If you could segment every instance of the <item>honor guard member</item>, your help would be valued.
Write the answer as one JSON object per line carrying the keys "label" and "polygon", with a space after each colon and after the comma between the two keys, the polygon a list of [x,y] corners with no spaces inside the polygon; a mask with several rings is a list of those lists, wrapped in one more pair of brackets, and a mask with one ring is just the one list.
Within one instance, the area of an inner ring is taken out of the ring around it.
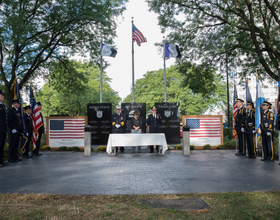
{"label": "honor guard member", "polygon": [[[112,115],[112,133],[125,133],[125,123],[126,121],[125,116],[122,112],[121,114],[121,108],[120,106],[116,106],[116,113]],[[124,153],[124,147],[120,147],[121,154],[122,153]],[[118,147],[116,147],[116,152],[118,152]]]}
{"label": "honor guard member", "polygon": [[36,147],[33,151],[33,157],[34,155],[36,156],[40,156],[43,154],[39,153],[41,142],[41,138],[43,133],[45,133],[44,123],[42,113],[40,112],[42,108],[42,106],[41,102],[37,102],[38,108],[41,118],[42,122],[42,126],[38,129],[38,139],[36,141]]}
{"label": "honor guard member", "polygon": [[271,104],[270,102],[266,101],[265,100],[262,104],[263,111],[261,115],[261,130],[262,144],[264,156],[264,158],[260,160],[270,162],[274,162],[274,142],[273,144],[274,138],[274,116],[273,112],[268,109],[271,109]]}
{"label": "honor guard member", "polygon": [[8,157],[8,161],[11,162],[15,162],[22,161],[22,159],[20,158],[18,158],[18,153],[19,143],[21,131],[21,122],[20,109],[19,111],[20,104],[18,99],[14,99],[12,103],[13,105],[11,109],[9,110],[7,118],[8,125],[9,131],[9,140]]}
{"label": "honor guard member", "polygon": [[238,156],[244,156],[246,155],[246,151],[245,134],[245,123],[246,111],[244,107],[243,106],[243,102],[245,102],[241,99],[237,99],[236,102],[236,106],[238,107],[238,111],[235,119],[236,125],[235,124],[238,138],[239,148],[239,152],[234,155]]}
{"label": "honor guard member", "polygon": [[33,131],[32,120],[31,116],[32,110],[30,105],[28,105],[24,107],[25,113],[26,124],[26,128],[28,136],[28,139],[26,143],[26,149],[24,153],[23,152],[23,157],[28,159],[32,157],[32,156],[29,155],[29,151],[30,145],[31,140]]}
{"label": "honor guard member", "polygon": [[[149,133],[160,133],[160,129],[159,126],[161,125],[162,121],[161,115],[157,114],[157,108],[153,107],[152,110],[152,114],[149,115],[147,120],[147,124],[149,129]],[[153,153],[154,151],[154,147],[152,146],[150,146],[150,153]],[[156,147],[157,153],[159,149],[159,148],[158,144]]]}
{"label": "honor guard member", "polygon": [[246,128],[246,135],[248,154],[248,159],[254,159],[256,158],[255,141],[254,143],[255,137],[255,132],[256,134],[255,127],[255,114],[254,103],[248,101],[246,105],[246,107],[247,111],[245,120]]}
{"label": "honor guard member", "polygon": [[4,147],[6,139],[7,127],[7,111],[5,105],[3,104],[4,98],[4,93],[1,89],[0,92],[0,167],[3,167],[9,164],[8,162],[5,162],[3,158],[4,154]]}

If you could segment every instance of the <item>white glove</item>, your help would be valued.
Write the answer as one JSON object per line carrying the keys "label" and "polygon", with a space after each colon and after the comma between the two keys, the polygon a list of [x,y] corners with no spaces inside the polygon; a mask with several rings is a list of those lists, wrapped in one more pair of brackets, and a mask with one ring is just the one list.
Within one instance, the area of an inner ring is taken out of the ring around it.
{"label": "white glove", "polygon": [[269,132],[267,132],[267,136],[270,136],[272,134]]}
{"label": "white glove", "polygon": [[245,132],[245,128],[241,128],[241,132],[245,133],[243,132]]}
{"label": "white glove", "polygon": [[254,134],[257,132],[254,130],[251,132]]}
{"label": "white glove", "polygon": [[118,128],[122,126],[120,124],[116,124],[115,127]]}
{"label": "white glove", "polygon": [[28,138],[28,133],[26,133],[26,134]]}
{"label": "white glove", "polygon": [[13,128],[12,133],[16,133],[17,131],[18,130],[14,129]]}

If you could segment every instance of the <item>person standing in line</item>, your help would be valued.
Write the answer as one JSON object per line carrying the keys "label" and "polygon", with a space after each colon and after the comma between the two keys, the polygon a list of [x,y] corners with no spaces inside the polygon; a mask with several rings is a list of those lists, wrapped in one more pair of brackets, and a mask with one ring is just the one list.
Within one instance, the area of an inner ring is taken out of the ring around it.
{"label": "person standing in line", "polygon": [[18,158],[18,153],[20,136],[21,132],[21,121],[20,108],[19,110],[20,104],[19,99],[15,99],[12,103],[13,104],[11,109],[9,110],[7,118],[9,131],[9,140],[8,157],[8,161],[11,162],[15,162],[22,161],[22,159],[20,158]]}
{"label": "person standing in line", "polygon": [[5,161],[4,160],[4,148],[6,139],[7,127],[7,112],[6,107],[3,103],[4,99],[4,95],[5,95],[3,91],[1,89],[0,91],[0,167],[3,167],[9,165],[9,163]]}
{"label": "person standing in line", "polygon": [[[152,109],[152,114],[149,115],[147,120],[147,124],[149,129],[149,133],[160,133],[160,129],[159,126],[161,125],[162,121],[162,117],[158,114],[157,113],[157,109],[158,108],[154,107]],[[153,153],[154,151],[154,146],[150,146],[150,153]],[[159,151],[159,147],[157,144],[156,148],[157,152]]]}
{"label": "person standing in line", "polygon": [[245,133],[245,125],[246,111],[244,107],[243,106],[243,102],[245,102],[241,99],[237,99],[236,102],[236,104],[238,108],[238,112],[236,116],[235,123],[236,121],[236,129],[238,138],[239,148],[239,152],[234,155],[238,156],[245,156],[246,154],[246,150]]}
{"label": "person standing in line", "polygon": [[24,107],[25,112],[26,126],[26,130],[28,135],[28,139],[26,143],[26,149],[24,153],[23,154],[23,158],[27,158],[28,159],[32,157],[32,156],[29,155],[30,142],[31,142],[33,130],[31,114],[32,112],[31,106],[29,105],[28,105]]}
{"label": "person standing in line", "polygon": [[246,108],[247,110],[245,122],[246,126],[246,135],[248,154],[248,159],[254,159],[256,158],[255,141],[255,132],[256,134],[255,127],[255,114],[254,103],[248,101],[246,105]]}
{"label": "person standing in line", "polygon": [[269,162],[274,162],[274,116],[273,112],[268,109],[271,109],[271,102],[265,101],[262,103],[263,112],[261,114],[261,130],[262,144],[264,156],[264,158],[260,160],[262,161]]}
{"label": "person standing in line", "polygon": [[[132,128],[131,133],[135,133],[140,134],[142,133],[142,128],[141,130],[142,124],[142,119],[138,116],[140,116],[140,112],[137,110],[135,110],[133,114],[135,116],[130,120],[131,126]],[[141,146],[139,146],[137,147],[138,149],[138,153],[142,152],[141,151]],[[132,153],[134,153],[136,148],[136,147],[132,147]]]}
{"label": "person standing in line", "polygon": [[42,126],[38,129],[38,139],[36,141],[36,147],[33,151],[33,157],[34,155],[36,156],[40,156],[43,154],[39,153],[41,142],[41,138],[43,133],[45,133],[44,123],[43,118],[43,116],[41,112],[42,106],[41,102],[37,102],[38,107],[40,114],[42,122]]}
{"label": "person standing in line", "polygon": [[[112,115],[112,133],[125,133],[125,125],[126,119],[124,114],[122,113],[121,112],[121,106],[116,106],[116,113]],[[121,154],[122,153],[124,153],[124,147],[120,147]],[[118,147],[116,147],[116,152],[118,152]]]}

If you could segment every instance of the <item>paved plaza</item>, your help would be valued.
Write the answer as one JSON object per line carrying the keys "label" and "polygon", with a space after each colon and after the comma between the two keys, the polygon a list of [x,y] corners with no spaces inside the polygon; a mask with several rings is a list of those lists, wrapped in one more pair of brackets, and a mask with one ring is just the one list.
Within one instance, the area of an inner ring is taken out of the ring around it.
{"label": "paved plaza", "polygon": [[164,155],[160,156],[146,152],[139,154],[131,154],[128,149],[124,154],[119,154],[116,156],[111,156],[106,153],[94,153],[89,157],[84,157],[83,152],[61,152],[57,151],[43,152],[43,156],[26,159],[22,162],[12,163],[8,166],[0,169],[0,193],[39,193],[62,194],[97,195],[142,194],[162,194],[224,192],[247,191],[261,191],[280,190],[280,168],[278,161],[273,163],[260,161],[260,158],[250,160],[244,157],[234,156],[235,150],[211,150],[207,151],[201,150],[191,151],[191,156],[183,156],[182,151],[169,151]]}

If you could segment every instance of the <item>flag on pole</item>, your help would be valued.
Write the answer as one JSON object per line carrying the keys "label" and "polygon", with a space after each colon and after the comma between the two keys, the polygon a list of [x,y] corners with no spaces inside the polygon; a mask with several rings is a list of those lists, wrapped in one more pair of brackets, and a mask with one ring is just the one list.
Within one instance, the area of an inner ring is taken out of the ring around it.
{"label": "flag on pole", "polygon": [[102,43],[101,46],[101,54],[102,56],[106,56],[115,57],[117,53],[117,49],[116,51],[113,47]]}
{"label": "flag on pole", "polygon": [[147,40],[141,32],[142,31],[140,31],[136,28],[134,24],[133,23],[132,30],[132,38],[135,43],[136,40],[137,45],[140,46],[141,46],[141,43],[143,43],[147,42]]}
{"label": "flag on pole", "polygon": [[32,121],[33,132],[32,133],[32,139],[31,139],[33,150],[36,148],[36,142],[38,138],[38,130],[43,124],[41,117],[36,100],[34,94],[32,86],[32,84],[30,84],[30,103],[32,111],[31,115]]}
{"label": "flag on pole", "polygon": [[165,57],[181,58],[181,54],[178,46],[174,44],[169,44],[165,43]]}
{"label": "flag on pole", "polygon": [[246,103],[248,103],[248,101],[250,102],[254,102],[252,100],[251,94],[249,90],[249,86],[248,79],[246,79]]}
{"label": "flag on pole", "polygon": [[21,97],[19,87],[17,80],[17,78],[15,78],[14,83],[14,99],[19,99],[20,106],[19,109],[20,116],[21,122],[21,127],[20,144],[20,148],[22,153],[25,153],[26,149],[26,144],[28,140],[28,136],[26,126],[25,114],[24,114],[23,110]]}
{"label": "flag on pole", "polygon": [[261,85],[259,81],[258,77],[256,77],[257,82],[256,91],[256,106],[255,123],[255,127],[257,131],[258,135],[259,138],[261,132],[260,129],[261,118],[262,106],[263,101],[265,101],[264,93],[262,91]]}
{"label": "flag on pole", "polygon": [[238,97],[236,88],[236,84],[234,84],[234,88],[233,101],[233,134],[234,140],[235,140],[237,136],[237,132],[235,126],[236,125],[235,120],[238,110],[238,108],[236,104],[236,102]]}

